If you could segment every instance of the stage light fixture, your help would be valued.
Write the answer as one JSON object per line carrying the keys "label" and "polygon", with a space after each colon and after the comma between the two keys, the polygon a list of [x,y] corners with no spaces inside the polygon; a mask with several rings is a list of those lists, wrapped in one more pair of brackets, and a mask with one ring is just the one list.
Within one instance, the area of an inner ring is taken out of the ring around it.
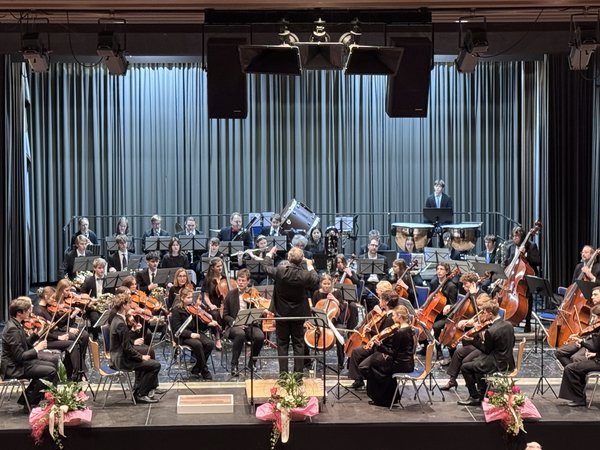
{"label": "stage light fixture", "polygon": [[98,34],[97,54],[101,56],[110,74],[115,75],[125,75],[128,67],[128,62],[124,55],[124,50],[120,48],[120,44],[113,32],[102,32]]}
{"label": "stage light fixture", "polygon": [[398,71],[404,50],[400,47],[363,46],[354,44],[348,48],[348,55],[345,67],[345,75],[395,75]]}
{"label": "stage light fixture", "polygon": [[33,72],[46,72],[49,67],[49,50],[45,48],[44,44],[39,37],[39,33],[27,33],[22,36],[22,42],[21,51],[25,60],[27,60]]}
{"label": "stage light fixture", "polygon": [[597,48],[600,41],[597,20],[595,29],[582,29],[580,25],[575,24],[572,18],[571,27],[571,40],[569,44],[570,48],[569,59],[569,65],[571,70],[587,70],[591,57]]}
{"label": "stage light fixture", "polygon": [[[459,46],[460,50],[455,62],[457,70],[461,73],[472,73],[475,69],[481,54],[486,52],[489,46],[487,39],[487,23],[485,17],[478,17],[471,16],[459,19]],[[479,20],[483,19],[482,26],[470,26],[463,32],[463,24],[477,19]]]}

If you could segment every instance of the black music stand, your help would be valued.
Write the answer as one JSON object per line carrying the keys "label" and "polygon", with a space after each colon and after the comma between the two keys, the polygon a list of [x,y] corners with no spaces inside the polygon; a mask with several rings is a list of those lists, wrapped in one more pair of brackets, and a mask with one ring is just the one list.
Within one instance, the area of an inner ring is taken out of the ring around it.
{"label": "black music stand", "polygon": [[265,237],[267,241],[267,247],[269,248],[276,247],[277,251],[280,252],[286,252],[287,250],[287,236],[283,236],[279,235],[281,236],[267,236]]}
{"label": "black music stand", "polygon": [[358,302],[358,294],[356,285],[344,284],[336,283],[334,287],[340,291],[343,300],[347,302]]}
{"label": "black music stand", "polygon": [[[243,310],[239,311],[237,316],[232,326],[233,327],[245,327],[256,326],[255,323],[260,322],[260,319],[263,315],[263,310],[258,308],[250,308]],[[251,373],[251,377],[255,375],[261,378],[254,370],[254,361],[251,353],[250,360],[250,369],[246,363],[243,369],[237,373],[239,374],[244,373],[245,376],[248,371],[252,372]],[[247,341],[246,336],[243,341]]]}
{"label": "black music stand", "polygon": [[177,268],[161,268],[157,269],[155,278],[154,283],[159,285],[166,286],[169,282],[173,283],[175,272],[181,268],[181,267]]}
{"label": "black music stand", "polygon": [[[273,296],[274,284],[268,284],[266,285],[259,285],[254,287],[258,292],[260,297],[262,297],[266,299],[271,300]],[[276,343],[268,339],[268,335],[265,335],[265,339],[264,344],[270,348],[276,349],[277,347]],[[272,312],[274,311],[271,308],[268,309]]]}
{"label": "black music stand", "polygon": [[491,282],[495,281],[499,279],[507,279],[504,269],[501,265],[493,263],[489,263],[474,261],[470,261],[474,271],[481,277],[487,276],[485,275],[489,273],[491,276]]}
{"label": "black music stand", "polygon": [[424,223],[429,223],[434,225],[433,234],[437,236],[438,247],[443,247],[443,240],[442,236],[444,231],[441,225],[445,224],[449,224],[453,222],[453,208],[443,207],[438,208],[436,207],[424,207],[423,210]]}
{"label": "black music stand", "polygon": [[576,283],[578,287],[587,301],[591,301],[592,292],[595,287],[600,286],[600,283],[592,282],[584,280],[577,280]]}
{"label": "black music stand", "polygon": [[443,248],[429,247],[425,247],[423,251],[424,259],[424,264],[428,265],[434,263],[437,265],[441,262],[446,262],[451,259],[451,253],[449,249]]}
{"label": "black music stand", "polygon": [[125,277],[130,276],[130,273],[127,271],[119,271],[115,272],[108,272],[105,276],[103,290],[115,292],[113,291],[119,286],[120,286]]}
{"label": "black music stand", "polygon": [[113,252],[118,250],[118,245],[116,241],[116,237],[110,236],[106,236],[105,239],[106,251],[109,252]]}
{"label": "black music stand", "polygon": [[155,251],[164,252],[168,251],[169,245],[172,238],[171,236],[150,236],[145,238],[144,247],[144,252],[151,252]]}
{"label": "black music stand", "polygon": [[[181,372],[181,359],[179,359],[179,362],[175,376],[171,379],[172,383],[161,397],[163,397],[174,387],[177,382],[181,382],[192,394],[197,394],[186,382]],[[189,315],[183,323],[173,335],[173,339],[179,346],[186,345],[180,343],[180,338],[181,334],[186,328],[190,324],[194,317],[193,315]],[[175,362],[175,353],[173,356],[171,365],[170,365],[167,373],[170,376],[172,366]],[[173,352],[182,351],[184,350],[180,349],[173,348]],[[186,355],[180,354],[179,358],[185,358]],[[187,365],[186,368],[187,371]]]}
{"label": "black music stand", "polygon": [[98,258],[95,256],[80,256],[75,258],[74,257],[73,272],[76,273],[83,271],[93,272],[93,261]]}
{"label": "black music stand", "polygon": [[179,236],[182,251],[189,251],[193,252],[204,251],[207,249],[207,237],[202,234],[197,235],[193,235],[189,236],[187,235],[183,235]]}
{"label": "black music stand", "polygon": [[385,259],[368,259],[364,258],[357,260],[358,264],[358,269],[357,273],[361,275],[383,275],[385,272]]}
{"label": "black music stand", "polygon": [[144,268],[147,267],[146,261],[145,259],[145,255],[141,255],[131,254],[128,259],[127,262],[127,268],[130,270],[139,270]]}
{"label": "black music stand", "polygon": [[[525,276],[529,291],[531,295],[536,294],[541,296],[545,299],[552,297],[552,290],[549,281],[546,279],[534,276]],[[543,396],[546,391],[549,390],[554,394],[555,398],[558,398],[555,392],[545,376],[544,375],[544,339],[541,339],[541,345],[540,349],[541,353],[540,368],[540,376],[532,395],[532,400],[538,392]],[[548,334],[537,313],[537,305],[532,312],[532,316],[535,321],[535,351],[537,351],[537,342],[538,326],[543,330],[547,339]],[[547,387],[546,389],[544,383],[546,383]]]}

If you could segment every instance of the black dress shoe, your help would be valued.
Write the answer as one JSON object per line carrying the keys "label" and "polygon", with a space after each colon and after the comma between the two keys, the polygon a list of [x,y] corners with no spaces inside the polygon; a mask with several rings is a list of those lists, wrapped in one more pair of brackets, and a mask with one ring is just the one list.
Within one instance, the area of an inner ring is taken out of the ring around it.
{"label": "black dress shoe", "polygon": [[567,402],[567,406],[572,407],[577,407],[586,406],[586,401],[572,401],[568,403]]}
{"label": "black dress shoe", "polygon": [[136,396],[135,400],[136,400],[137,403],[158,403],[159,400],[155,398],[152,398],[146,395],[142,396]]}
{"label": "black dress shoe", "polygon": [[204,369],[206,370],[202,371],[202,378],[205,380],[212,380],[213,378],[211,373],[208,369]]}
{"label": "black dress shoe", "polygon": [[481,400],[477,398],[469,397],[469,398],[465,400],[461,400],[457,401],[458,406],[459,405],[466,406],[480,406],[481,404]]}
{"label": "black dress shoe", "polygon": [[363,388],[365,385],[364,381],[361,379],[357,379],[359,380],[355,380],[354,382],[351,386],[351,388],[356,390],[359,389]]}
{"label": "black dress shoe", "polygon": [[457,388],[458,385],[456,381],[451,379],[451,380],[448,381],[444,386],[440,387],[440,390],[444,391],[448,391],[453,388]]}

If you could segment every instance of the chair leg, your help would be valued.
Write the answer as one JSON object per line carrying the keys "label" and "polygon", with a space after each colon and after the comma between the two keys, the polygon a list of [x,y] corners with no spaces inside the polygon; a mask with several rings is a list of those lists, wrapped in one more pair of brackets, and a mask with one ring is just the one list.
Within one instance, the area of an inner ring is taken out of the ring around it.
{"label": "chair leg", "polygon": [[130,376],[129,372],[125,372],[126,379],[131,393],[133,404],[135,405],[137,404],[136,401],[134,393],[133,386],[131,382]]}
{"label": "chair leg", "polygon": [[[417,386],[416,381],[413,379],[411,379],[411,381],[415,390],[415,394],[419,402],[423,415],[425,412],[425,408],[424,410],[423,404],[420,398],[419,390]],[[426,388],[428,394],[429,396],[429,392]]]}
{"label": "chair leg", "polygon": [[27,408],[30,414],[32,409],[26,394],[26,389],[25,382],[24,380],[20,380],[18,381],[20,388],[21,392],[25,401],[26,405]]}
{"label": "chair leg", "polygon": [[110,378],[110,380],[109,384],[108,389],[105,390],[105,397],[104,402],[102,406],[102,410],[105,407],[110,390],[111,387],[113,382],[112,377],[108,377]]}
{"label": "chair leg", "polygon": [[590,409],[593,402],[597,387],[600,380],[600,378],[599,376],[595,376],[596,380],[594,386],[587,408]]}
{"label": "chair leg", "polygon": [[[400,386],[400,381],[398,380],[396,380],[397,385],[396,386],[392,400],[390,405],[389,410],[392,410],[394,406],[396,399],[397,398]],[[402,407],[401,401],[400,403],[400,407]]]}

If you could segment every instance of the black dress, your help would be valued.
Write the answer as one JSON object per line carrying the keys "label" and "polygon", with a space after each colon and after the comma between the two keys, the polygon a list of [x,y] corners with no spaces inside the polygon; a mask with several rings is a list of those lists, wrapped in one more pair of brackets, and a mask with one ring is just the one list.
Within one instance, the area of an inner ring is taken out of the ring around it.
{"label": "black dress", "polygon": [[409,326],[400,328],[391,336],[385,339],[366,360],[361,363],[360,368],[363,376],[367,381],[367,393],[375,405],[382,406],[390,406],[396,387],[396,381],[391,377],[395,373],[411,373],[414,369],[414,358],[415,342],[413,329]]}

